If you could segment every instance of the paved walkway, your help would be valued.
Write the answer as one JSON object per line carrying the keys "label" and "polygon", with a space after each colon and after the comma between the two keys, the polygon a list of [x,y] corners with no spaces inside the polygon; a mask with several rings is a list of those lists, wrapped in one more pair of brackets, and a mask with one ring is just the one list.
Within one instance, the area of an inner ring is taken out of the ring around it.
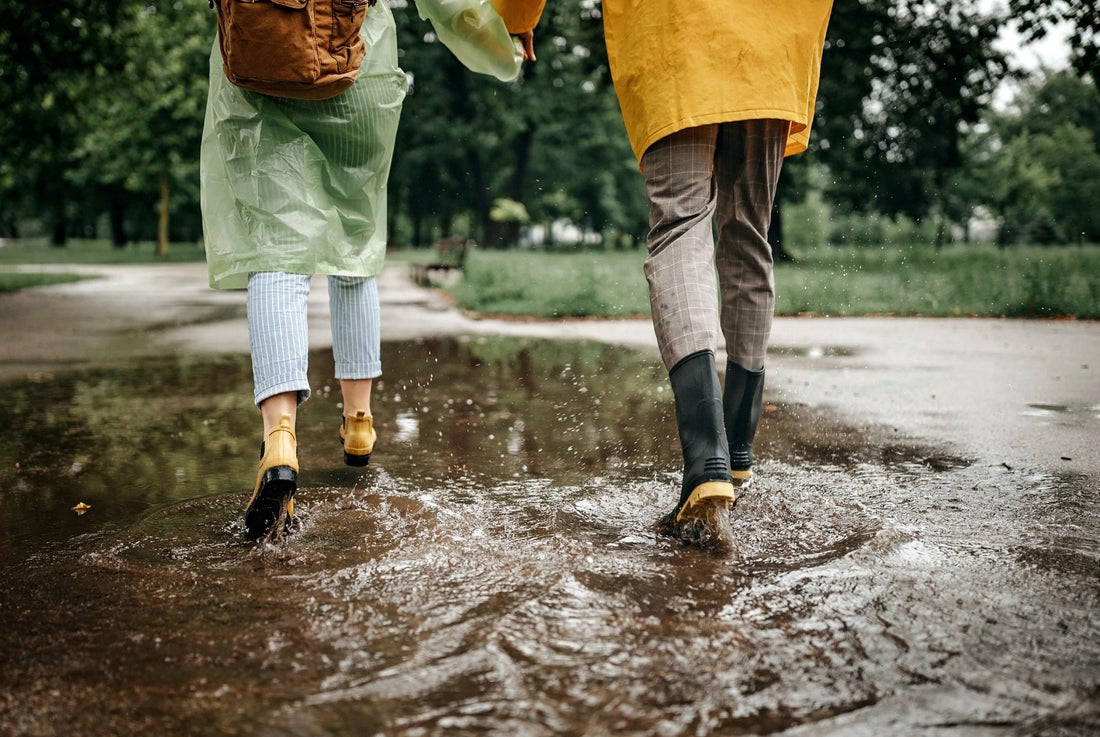
{"label": "paved walkway", "polygon": [[[929,443],[944,444],[977,461],[1062,473],[1080,473],[1100,482],[1100,322],[914,318],[779,318],[774,326],[767,392],[773,401],[800,402],[830,409],[852,422],[882,424]],[[39,374],[172,353],[189,354],[247,353],[248,345],[243,292],[218,292],[207,287],[204,263],[173,265],[63,267],[103,277],[0,296],[0,381],[8,382]],[[440,294],[411,284],[405,263],[390,263],[380,278],[384,341],[445,335],[494,334],[562,339],[592,339],[657,353],[649,320],[508,321],[471,319],[452,308]],[[311,303],[311,343],[316,349],[330,345],[325,279],[315,279]]]}

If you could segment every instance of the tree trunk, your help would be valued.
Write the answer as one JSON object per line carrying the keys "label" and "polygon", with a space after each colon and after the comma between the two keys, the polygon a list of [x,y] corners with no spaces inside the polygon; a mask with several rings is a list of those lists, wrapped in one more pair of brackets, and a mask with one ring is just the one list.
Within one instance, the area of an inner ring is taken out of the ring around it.
{"label": "tree trunk", "polygon": [[50,244],[59,249],[63,249],[68,241],[68,220],[63,215],[59,215],[54,221],[54,230],[50,237]]}
{"label": "tree trunk", "polygon": [[440,228],[440,239],[450,238],[453,234],[453,219],[454,221],[453,209],[449,202],[445,202],[439,216]]}
{"label": "tree trunk", "polygon": [[125,229],[125,218],[126,204],[124,199],[119,192],[111,192],[109,204],[109,214],[112,244],[117,248],[121,248],[127,244],[128,238]]}
{"label": "tree trunk", "polygon": [[934,215],[935,228],[934,245],[937,250],[941,249],[946,243],[947,229],[946,220],[942,215],[938,213]]}
{"label": "tree trunk", "polygon": [[53,210],[54,216],[52,226],[51,245],[57,247],[64,247],[67,243],[69,221],[65,209],[65,203],[59,203],[54,205]]}
{"label": "tree trunk", "polygon": [[[514,167],[509,186],[509,198],[518,203],[525,203],[526,182],[535,130],[533,125],[529,120],[523,130],[518,133],[512,145]],[[517,221],[513,221],[505,223],[497,224],[499,228],[500,247],[506,248],[518,245],[523,224]]]}
{"label": "tree trunk", "polygon": [[511,179],[509,196],[513,200],[520,203],[524,202],[527,176],[535,132],[534,126],[529,120],[523,130],[518,134],[513,142],[513,157],[514,169]]}
{"label": "tree trunk", "polygon": [[424,219],[422,214],[418,209],[411,214],[412,232],[412,243],[414,247],[421,247],[424,243],[424,238],[423,234],[424,228]]}
{"label": "tree trunk", "polygon": [[471,147],[467,152],[467,159],[469,166],[476,206],[477,217],[480,233],[479,242],[489,248],[502,248],[501,237],[496,228],[497,224],[492,221],[490,215],[492,204],[492,197],[485,174],[481,158],[477,151]]}
{"label": "tree trunk", "polygon": [[160,178],[160,205],[158,221],[157,238],[155,254],[158,258],[166,259],[168,255],[169,239],[169,181],[167,171],[163,171]]}
{"label": "tree trunk", "polygon": [[772,251],[774,262],[795,262],[794,257],[785,249],[783,237],[781,209],[778,200],[773,204],[772,214],[768,229],[767,238]]}
{"label": "tree trunk", "polygon": [[[492,198],[481,155],[471,142],[466,148],[465,157],[468,165],[475,208],[475,240],[488,247],[496,246],[493,225],[490,216]],[[460,121],[473,121],[476,117],[468,87],[465,68],[455,59],[451,57],[445,70],[448,84],[455,92],[456,106],[452,112]]]}

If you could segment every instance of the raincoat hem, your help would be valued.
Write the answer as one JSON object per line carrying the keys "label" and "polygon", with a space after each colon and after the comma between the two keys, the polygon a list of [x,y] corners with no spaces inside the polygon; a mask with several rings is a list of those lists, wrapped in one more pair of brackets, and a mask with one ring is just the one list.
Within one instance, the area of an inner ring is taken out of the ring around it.
{"label": "raincoat hem", "polygon": [[721,123],[760,119],[786,120],[792,123],[784,156],[805,151],[807,146],[798,141],[790,140],[800,133],[807,130],[809,126],[805,114],[770,108],[753,109],[724,111],[688,117],[649,132],[633,149],[639,164],[643,154],[652,144],[669,135],[689,128]]}
{"label": "raincoat hem", "polygon": [[285,265],[266,265],[262,268],[242,268],[224,271],[217,275],[210,274],[209,283],[210,288],[222,290],[241,290],[247,288],[249,276],[254,273],[273,272],[314,276],[339,276],[361,278],[377,277],[381,272],[384,265],[380,263],[377,267],[371,266],[351,267],[339,269],[289,264]]}

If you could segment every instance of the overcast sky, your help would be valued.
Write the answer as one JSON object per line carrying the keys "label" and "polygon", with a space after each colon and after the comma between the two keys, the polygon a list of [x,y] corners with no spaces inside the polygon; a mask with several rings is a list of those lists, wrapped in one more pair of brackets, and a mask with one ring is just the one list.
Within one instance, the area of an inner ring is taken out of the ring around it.
{"label": "overcast sky", "polygon": [[[998,47],[1009,54],[1019,66],[1029,70],[1038,70],[1041,66],[1056,71],[1068,68],[1069,62],[1068,26],[1063,25],[1052,29],[1041,41],[1022,45],[1020,36],[1009,23],[1002,30]],[[1000,88],[994,98],[993,104],[995,108],[1003,109],[1011,102],[1015,92],[1014,85],[1006,82]],[[989,5],[1004,8],[1006,4],[997,0],[986,0]]]}
{"label": "overcast sky", "polygon": [[[1053,28],[1042,41],[1022,46],[1020,36],[1009,23],[1001,32],[1000,48],[1012,54],[1020,65],[1028,69],[1037,69],[1044,65],[1052,69],[1060,70],[1068,67],[1068,57],[1067,26]],[[979,0],[979,6],[987,10],[995,8],[1003,11],[1007,11],[1007,2],[1003,0]]]}
{"label": "overcast sky", "polygon": [[1002,31],[1000,46],[1003,50],[1010,52],[1020,65],[1028,69],[1037,69],[1042,65],[1054,70],[1061,70],[1068,66],[1069,47],[1066,37],[1066,32],[1064,28],[1057,28],[1053,30],[1041,41],[1023,46],[1020,45],[1020,36],[1012,29],[1007,27]]}

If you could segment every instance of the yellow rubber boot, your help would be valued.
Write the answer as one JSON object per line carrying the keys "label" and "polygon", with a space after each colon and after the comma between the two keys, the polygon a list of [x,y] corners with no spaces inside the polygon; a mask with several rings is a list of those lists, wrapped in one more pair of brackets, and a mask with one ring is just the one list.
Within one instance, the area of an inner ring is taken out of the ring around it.
{"label": "yellow rubber boot", "polygon": [[255,539],[267,533],[278,523],[286,523],[288,513],[292,516],[292,499],[297,487],[297,476],[299,469],[295,434],[291,426],[290,414],[283,414],[279,424],[269,432],[261,447],[262,454],[254,490],[245,511],[245,523],[249,537]]}
{"label": "yellow rubber boot", "polygon": [[344,462],[350,466],[366,466],[369,461],[377,435],[373,427],[373,417],[360,409],[353,417],[343,416],[343,422],[339,432],[344,451]]}

